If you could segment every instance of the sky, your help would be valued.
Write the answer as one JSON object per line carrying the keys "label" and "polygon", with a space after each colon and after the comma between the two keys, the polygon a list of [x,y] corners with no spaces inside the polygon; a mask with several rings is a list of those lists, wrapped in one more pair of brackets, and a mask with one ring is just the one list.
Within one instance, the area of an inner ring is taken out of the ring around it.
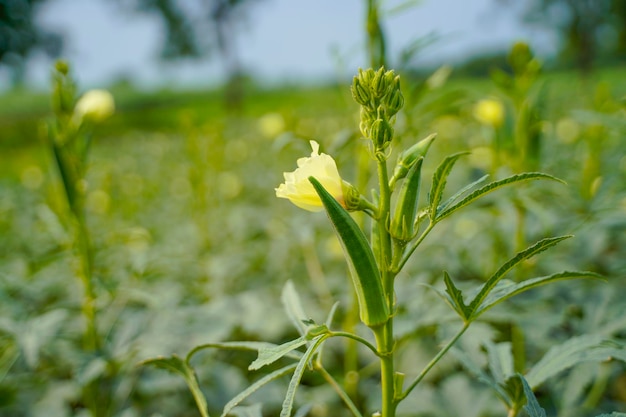
{"label": "sky", "polygon": [[[257,78],[273,83],[284,81],[317,81],[347,77],[366,64],[364,41],[364,0],[263,0],[252,6],[248,20],[237,37],[240,56],[245,68],[254,73]],[[155,16],[129,13],[120,6],[120,2],[109,0],[47,0],[40,9],[38,20],[48,28],[58,30],[66,36],[65,58],[69,60],[80,84],[89,87],[104,86],[123,75],[140,86],[175,85],[179,86],[214,85],[224,80],[224,71],[218,60],[164,62],[159,59],[163,33],[160,23]],[[415,7],[395,13],[386,13],[383,22],[389,44],[391,66],[396,62],[401,50],[422,37],[436,35],[438,40],[419,54],[414,61],[417,65],[432,65],[445,62],[453,63],[477,51],[492,49],[507,49],[515,40],[527,40],[540,52],[549,52],[554,41],[549,35],[522,25],[519,21],[519,11],[512,6],[505,6],[495,0],[422,0]],[[35,85],[46,86],[49,78],[50,60],[39,54],[29,64],[28,80]],[[407,0],[389,0],[382,2],[388,11]]]}

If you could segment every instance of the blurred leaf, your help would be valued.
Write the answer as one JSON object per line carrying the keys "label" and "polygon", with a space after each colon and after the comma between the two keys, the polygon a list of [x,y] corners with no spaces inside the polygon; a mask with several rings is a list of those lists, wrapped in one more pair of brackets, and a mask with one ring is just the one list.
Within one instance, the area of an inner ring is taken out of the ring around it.
{"label": "blurred leaf", "polygon": [[469,152],[460,152],[449,156],[444,159],[437,168],[433,176],[431,187],[429,194],[429,209],[431,222],[436,222],[440,201],[441,201],[448,177],[454,165],[459,158],[464,155],[469,154]]}
{"label": "blurred leaf", "polygon": [[[459,209],[468,205],[479,198],[501,187],[524,181],[540,179],[548,179],[564,183],[563,181],[553,176],[547,174],[536,172],[517,174],[488,184],[473,192],[452,207],[447,208],[454,200],[460,196],[458,193],[442,206],[442,210],[437,217],[437,221],[449,216],[451,214]],[[461,190],[460,194],[463,193],[486,177],[484,177]]]}
{"label": "blurred leaf", "polygon": [[31,319],[18,328],[17,339],[22,350],[26,361],[29,366],[34,368],[38,365],[40,350],[51,343],[61,327],[65,322],[68,314],[67,310],[56,309],[58,310],[53,310]]}
{"label": "blurred leaf", "polygon": [[309,319],[310,317],[305,313],[299,296],[292,281],[288,280],[283,288],[281,295],[281,299],[287,315],[300,334],[302,336],[306,335],[309,326],[305,325],[304,321]]}
{"label": "blurred leaf", "polygon": [[200,412],[202,417],[209,417],[207,402],[198,384],[198,380],[194,371],[188,364],[188,363],[176,355],[173,355],[168,358],[162,357],[151,359],[141,362],[141,365],[151,365],[168,370],[168,371],[182,375],[191,391],[197,406]]}
{"label": "blurred leaf", "polygon": [[527,404],[522,408],[527,412],[529,417],[546,417],[545,409],[541,408],[531,388],[526,380],[523,376],[518,374],[518,376],[522,383],[527,402]]}
{"label": "blurred leaf", "polygon": [[[231,414],[240,417],[263,417],[262,410],[262,404],[257,403],[250,406],[246,406],[238,407],[234,408],[231,412]],[[223,417],[227,414],[225,413],[221,415]]]}
{"label": "blurred leaf", "polygon": [[602,414],[595,417],[626,417],[626,413],[617,412],[613,412],[610,414]]}
{"label": "blurred leaf", "polygon": [[520,263],[566,239],[572,237],[571,235],[548,238],[539,241],[530,247],[518,253],[511,259],[501,266],[487,281],[481,288],[479,292],[469,305],[472,319],[474,319],[479,308],[485,299],[507,272]]}
{"label": "blurred leaf", "polygon": [[564,271],[547,276],[528,279],[520,283],[516,283],[509,281],[506,282],[502,281],[498,283],[479,306],[472,312],[472,317],[475,318],[503,301],[523,292],[549,283],[562,280],[582,278],[586,278],[605,279],[597,273],[586,271]]}
{"label": "blurred leaf", "polygon": [[280,417],[290,417],[294,401],[297,388],[300,382],[306,366],[311,360],[316,351],[326,339],[327,335],[323,335],[314,339],[303,356],[298,363],[291,380],[289,384],[288,390],[283,403],[280,415]]}
{"label": "blurred leaf", "polygon": [[291,372],[297,367],[297,364],[291,364],[266,375],[257,381],[256,381],[239,394],[229,401],[224,408],[221,417],[225,417],[235,407],[244,400],[266,384]]}
{"label": "blurred leaf", "polygon": [[306,344],[307,340],[305,336],[299,338],[277,346],[263,347],[259,350],[258,358],[249,365],[248,370],[257,370],[278,360],[294,350]]}
{"label": "blurred leaf", "polygon": [[384,295],[379,270],[371,248],[362,231],[346,210],[334,199],[314,177],[308,177],[323,203],[329,218],[341,242],[351,273],[352,281],[358,298],[361,321],[368,326],[380,325],[389,319],[388,307]]}
{"label": "blurred leaf", "polygon": [[534,365],[526,375],[527,382],[533,387],[538,387],[549,378],[554,376],[563,371],[582,362],[586,362],[590,361],[599,362],[615,359],[626,362],[626,347],[622,342],[606,339],[602,336],[594,335],[586,335],[575,337],[560,345],[552,347],[541,360]]}
{"label": "blurred leaf", "polygon": [[514,374],[513,363],[512,348],[510,342],[506,342],[495,344],[490,341],[486,341],[485,345],[488,355],[488,364],[491,374],[497,383],[504,384],[506,380]]}

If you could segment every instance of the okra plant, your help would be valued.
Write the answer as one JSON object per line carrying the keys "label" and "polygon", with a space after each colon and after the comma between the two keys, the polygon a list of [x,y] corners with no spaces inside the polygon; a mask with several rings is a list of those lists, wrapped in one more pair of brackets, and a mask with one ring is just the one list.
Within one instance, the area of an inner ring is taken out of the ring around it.
{"label": "okra plant", "polygon": [[[311,211],[325,211],[343,249],[350,276],[350,282],[357,296],[360,320],[370,336],[333,328],[333,319],[337,304],[330,311],[324,324],[315,322],[305,313],[293,284],[286,282],[282,296],[287,314],[301,336],[281,345],[261,342],[218,342],[197,346],[184,359],[177,356],[153,358],[144,362],[181,374],[186,380],[202,416],[209,416],[207,403],[189,360],[198,352],[208,348],[258,351],[258,357],[249,366],[249,370],[257,370],[283,359],[292,362],[265,375],[226,404],[221,415],[226,416],[266,384],[284,376],[291,375],[280,413],[281,417],[292,416],[299,385],[305,371],[317,372],[334,390],[353,416],[395,417],[399,404],[411,395],[419,395],[418,387],[425,377],[450,350],[473,323],[494,306],[518,294],[548,283],[582,277],[602,278],[593,272],[579,271],[563,271],[518,282],[505,280],[507,273],[521,263],[571,237],[567,236],[546,237],[516,253],[489,276],[479,288],[463,293],[448,272],[442,271],[442,285],[434,288],[443,301],[459,316],[458,330],[422,370],[409,380],[402,369],[397,369],[398,353],[394,331],[394,320],[399,311],[394,290],[395,281],[409,260],[436,226],[465,207],[499,188],[534,180],[562,181],[550,175],[538,172],[520,173],[490,182],[484,177],[465,186],[448,198],[444,198],[448,177],[456,162],[468,152],[459,152],[444,158],[433,173],[425,204],[421,204],[420,195],[427,184],[422,174],[423,162],[436,139],[433,134],[403,150],[396,149],[394,121],[404,103],[398,74],[382,68],[359,70],[352,83],[352,96],[360,107],[360,131],[369,145],[363,152],[369,152],[377,174],[377,186],[369,196],[342,178],[336,163],[331,156],[321,152],[317,142],[311,140],[312,154],[297,160],[297,170],[284,174],[285,182],[275,189],[277,197],[287,199],[300,208]],[[347,338],[362,344],[380,364],[380,410],[361,410],[339,381],[324,366],[323,345],[331,338]],[[578,360],[566,354],[560,355],[553,352],[538,368],[531,368],[525,375],[511,370],[490,382],[507,409],[509,417],[517,416],[523,409],[532,417],[545,415],[531,391],[551,376],[576,364]],[[352,212],[361,212],[370,218],[369,231],[364,230],[352,217]],[[613,347],[609,354],[624,360],[623,346]],[[260,409],[247,409],[248,415],[262,415]],[[300,409],[297,415],[306,415],[306,410]]]}

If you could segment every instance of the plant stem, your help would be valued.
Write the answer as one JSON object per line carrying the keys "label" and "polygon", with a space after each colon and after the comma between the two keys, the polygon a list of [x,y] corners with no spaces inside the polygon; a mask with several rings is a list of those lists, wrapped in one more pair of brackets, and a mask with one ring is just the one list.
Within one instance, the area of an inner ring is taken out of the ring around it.
{"label": "plant stem", "polygon": [[390,210],[390,191],[385,157],[377,156],[377,167],[380,191],[379,214],[376,225],[378,229],[379,249],[379,265],[384,293],[390,313],[389,319],[382,325],[373,329],[376,339],[378,354],[380,358],[381,368],[382,412],[382,417],[395,417],[394,369],[394,351],[395,343],[393,333],[393,317],[395,305],[394,280],[395,274],[390,271],[390,263],[392,258],[391,249],[391,239],[387,227]]}
{"label": "plant stem", "polygon": [[438,353],[427,365],[422,371],[403,393],[398,396],[398,401],[400,401],[407,397],[410,392],[421,382],[426,375],[442,358],[448,351],[458,340],[469,327],[470,322],[466,322],[463,326],[457,333]]}

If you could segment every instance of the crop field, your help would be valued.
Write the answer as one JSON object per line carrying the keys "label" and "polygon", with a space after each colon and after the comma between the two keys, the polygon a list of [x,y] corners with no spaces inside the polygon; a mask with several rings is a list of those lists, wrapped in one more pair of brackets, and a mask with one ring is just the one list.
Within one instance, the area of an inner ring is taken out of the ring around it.
{"label": "crop field", "polygon": [[[377,187],[375,152],[359,128],[361,111],[351,94],[351,79],[333,86],[263,89],[247,85],[242,103],[235,107],[224,105],[224,91],[139,92],[128,88],[112,88],[116,112],[89,131],[91,142],[80,181],[80,205],[74,206],[59,168],[51,125],[61,120],[50,105],[52,93],[12,92],[0,97],[0,417],[115,416],[119,417],[221,415],[226,404],[254,382],[294,360],[286,355],[258,370],[249,368],[258,351],[206,346],[235,341],[285,343],[300,336],[285,308],[296,291],[310,323],[323,323],[334,307],[332,330],[346,330],[374,344],[374,337],[359,319],[359,308],[342,248],[325,213],[306,211],[275,195],[284,173],[295,170],[297,159],[311,155],[311,139],[335,159],[340,175],[376,203],[371,190]],[[433,133],[437,134],[422,164],[419,208],[430,205],[439,166],[447,155],[463,152],[445,181],[444,201],[468,184],[490,175],[473,188],[524,172],[542,172],[561,180],[527,181],[495,190],[436,226],[396,276],[394,301],[395,369],[403,373],[405,389],[463,324],[445,297],[444,274],[469,298],[503,263],[544,238],[574,235],[546,252],[519,261],[506,277],[511,284],[564,271],[588,271],[579,278],[562,280],[511,297],[480,316],[397,407],[397,416],[480,417],[512,415],[505,387],[511,374],[525,375],[547,416],[579,417],[626,411],[626,82],[623,68],[606,68],[585,79],[573,72],[513,76],[515,88],[489,79],[446,78],[445,68],[428,79],[400,73],[404,105],[395,117],[395,136],[386,150],[390,173],[400,152]],[[365,417],[381,409],[381,373],[377,356],[355,340],[336,338],[323,345],[324,372],[305,368],[295,397],[293,416],[338,417],[355,414],[328,381],[327,372]],[[291,381],[286,373],[257,390],[230,411],[235,416],[279,416]],[[192,367],[199,391],[188,390],[189,379],[179,374]],[[358,211],[351,216],[367,230],[372,220]],[[175,361],[204,344],[181,369]],[[206,401],[206,409],[198,412],[198,391]],[[519,415],[541,415],[518,407]]]}

